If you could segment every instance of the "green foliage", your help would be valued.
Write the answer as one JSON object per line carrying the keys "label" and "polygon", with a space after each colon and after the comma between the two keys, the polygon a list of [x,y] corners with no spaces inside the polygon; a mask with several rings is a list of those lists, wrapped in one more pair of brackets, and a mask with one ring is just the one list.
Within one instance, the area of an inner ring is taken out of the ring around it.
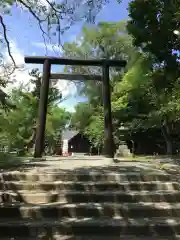
{"label": "green foliage", "polygon": [[83,102],[85,103],[80,103],[76,105],[75,109],[75,113],[72,115],[71,124],[72,127],[81,131],[82,131],[87,127],[91,120],[92,119],[90,119],[93,114],[93,109],[91,105],[87,102]]}
{"label": "green foliage", "polygon": [[59,108],[56,104],[49,109],[49,114],[47,115],[46,130],[46,143],[47,143],[49,147],[53,148],[57,145],[56,144],[60,139],[61,134],[63,129],[65,129],[66,125],[68,122],[70,118],[70,113],[65,111],[66,110]]}
{"label": "green foliage", "polygon": [[[77,38],[73,43],[68,43],[64,45],[64,55],[70,57],[80,57],[85,59],[90,57],[95,58],[101,58],[106,55],[110,58],[117,58],[131,60],[135,50],[131,43],[131,37],[127,34],[125,22],[110,23],[106,22],[101,22],[96,26],[89,28],[84,27],[81,34]],[[93,81],[86,81],[83,83],[79,83],[78,89],[78,93],[88,99],[86,103],[79,103],[76,107],[76,112],[73,114],[71,124],[77,129],[84,132],[88,137],[95,147],[99,147],[103,145],[104,132],[103,113],[102,83]],[[66,71],[79,72],[89,74],[101,74],[101,69],[93,67],[72,67],[74,66],[65,68]],[[116,70],[118,69],[114,69],[111,71],[112,87],[113,87],[116,81],[119,81],[123,75]]]}
{"label": "green foliage", "polygon": [[[66,43],[64,46],[64,55],[70,57],[85,58],[83,59],[92,58],[101,58],[106,55],[110,58],[116,58],[130,60],[132,56],[134,51],[135,51],[131,43],[131,37],[127,34],[126,27],[126,22],[109,23],[105,22],[101,22],[96,26],[89,28],[84,27],[81,34],[77,38],[73,43]],[[102,85],[100,82],[90,81],[86,81],[78,85],[79,94],[87,97],[90,104],[95,105],[103,104],[102,93]],[[101,69],[97,67],[89,67],[79,66],[81,67],[72,66],[65,69],[67,71],[79,73],[80,72],[86,74],[101,74]],[[116,79],[114,77],[120,74],[114,68],[111,72],[112,79]]]}
{"label": "green foliage", "polygon": [[[84,27],[81,34],[77,38],[73,43],[68,43],[64,45],[64,52],[65,56],[72,57],[80,57],[85,59],[90,57],[95,58],[101,58],[105,56],[105,55],[111,58],[120,58],[130,60],[132,55],[135,50],[131,43],[131,37],[127,34],[125,22],[110,23],[106,22],[101,22],[96,26],[89,28]],[[102,85],[100,82],[90,81],[86,81],[83,83],[79,83],[78,89],[78,93],[83,96],[84,96],[89,100],[85,103],[81,103],[77,105],[75,114],[73,114],[72,119],[72,124],[75,128],[85,132],[88,137],[92,142],[96,146],[102,146],[104,133],[103,126],[104,126],[103,119],[103,113],[102,109],[103,104],[102,91]],[[89,74],[101,74],[101,69],[93,67],[69,67],[65,69],[66,71],[79,72]],[[121,78],[121,74],[116,71],[118,69],[114,69],[111,71],[112,85]]]}
{"label": "green foliage", "polygon": [[92,116],[90,120],[90,124],[85,128],[85,133],[91,142],[94,147],[99,148],[103,146],[104,136],[104,119],[102,115],[95,115],[97,116]]}
{"label": "green foliage", "polygon": [[[144,128],[149,127],[161,126],[161,125],[165,117],[169,119],[174,120],[179,118],[177,111],[179,103],[179,96],[178,85],[180,84],[176,81],[170,96],[168,89],[159,91],[154,83],[154,78],[158,77],[160,71],[152,71],[152,60],[142,56],[134,65],[124,76],[123,80],[117,84],[114,89],[113,102],[112,104],[114,113],[119,115],[123,121],[127,120],[131,120],[133,124],[133,129],[135,129],[135,124],[138,127],[143,126]],[[139,123],[142,122],[142,124]]]}
{"label": "green foliage", "polygon": [[[114,68],[110,71],[114,133],[116,145],[125,140],[136,141],[136,136],[142,136],[142,133],[148,133],[149,130],[155,129],[161,133],[161,144],[166,144],[167,153],[172,154],[172,148],[175,135],[179,135],[180,117],[180,56],[178,52],[180,48],[180,41],[173,31],[180,28],[179,14],[180,10],[180,0],[175,1],[159,0],[132,0],[129,4],[129,18],[128,23],[124,22],[113,23],[101,22],[95,26],[89,28],[85,27],[75,41],[64,45],[64,56],[68,57],[87,58],[103,58],[101,57],[124,59],[129,61],[124,71],[119,72],[119,68]],[[84,133],[96,148],[101,148],[103,144],[104,133],[103,112],[102,83],[93,81],[78,82],[78,94],[87,98],[86,102],[80,103],[76,106],[76,111],[72,116],[62,109],[58,108],[57,103],[62,97],[54,85],[51,86],[48,104],[48,111],[46,131],[47,142],[50,147],[54,146],[56,141],[71,117],[71,126]],[[11,100],[17,107],[8,113],[1,110],[0,115],[0,140],[5,146],[22,148],[30,143],[29,139],[33,139],[33,128],[36,127],[36,117],[40,93],[41,77],[37,69],[31,71],[32,81],[34,87],[33,91],[29,93],[18,89],[14,90],[11,95]],[[61,32],[68,28],[75,20],[72,16],[74,16],[75,8],[69,9],[68,4],[61,3],[57,5],[53,3],[50,11],[40,6],[35,6],[32,1],[28,1],[32,10],[40,17],[47,16],[49,29],[56,33],[60,32],[58,19],[56,14],[58,10],[63,9],[67,14],[67,23]],[[91,74],[101,74],[101,69],[97,67],[71,66],[67,66],[64,71],[69,72]],[[91,15],[79,12],[79,17],[87,20]],[[105,1],[99,1],[99,5],[95,5],[94,9],[100,9]],[[87,8],[93,9],[91,3]],[[156,141],[156,135],[154,135],[154,141]],[[7,3],[11,5],[13,1]],[[1,81],[0,84],[6,84]],[[90,20],[94,21],[94,17]]]}
{"label": "green foliage", "polygon": [[21,166],[25,163],[25,159],[23,158],[13,156],[9,154],[0,152],[0,169],[7,169],[16,168]]}
{"label": "green foliage", "polygon": [[[173,85],[169,88],[164,88],[157,85],[158,80],[162,81],[161,80],[162,74],[164,75],[163,70],[159,69],[153,70],[152,66],[153,62],[152,59],[142,56],[124,76],[121,82],[117,83],[114,89],[112,107],[113,111],[113,115],[117,117],[118,120],[116,124],[119,125],[123,123],[124,126],[128,127],[128,131],[130,135],[134,133],[145,131],[149,129],[156,128],[162,129],[163,134],[166,134],[166,142],[170,136],[178,129],[174,128],[179,120],[179,115],[180,113],[179,108],[180,104],[179,85],[179,79],[176,80]],[[166,133],[163,131],[167,131]]]}
{"label": "green foliage", "polygon": [[129,5],[129,13],[130,19],[127,26],[129,32],[132,36],[134,45],[139,48],[144,53],[152,58],[152,65],[149,71],[149,79],[148,81],[149,85],[144,92],[148,98],[147,102],[149,106],[145,118],[141,119],[134,119],[135,124],[133,128],[137,127],[142,129],[157,127],[161,130],[165,140],[168,153],[172,154],[172,144],[173,134],[178,132],[177,126],[179,121],[179,82],[178,78],[180,73],[179,56],[178,52],[180,48],[180,42],[178,36],[174,35],[174,30],[178,30],[180,26],[178,17],[180,8],[180,1],[151,0],[147,1],[133,0]]}
{"label": "green foliage", "polygon": [[[128,24],[128,28],[133,37],[134,42],[137,47],[141,46],[141,53],[132,46],[131,38],[126,33],[125,29],[126,25],[118,24],[116,30],[113,24],[105,23],[99,24],[97,28],[87,29],[83,29],[81,41],[77,39],[74,43],[66,45],[65,52],[68,55],[83,56],[102,57],[101,44],[105,46],[106,54],[112,57],[120,58],[124,55],[124,58],[129,60],[128,64],[124,72],[119,74],[115,70],[111,72],[112,96],[112,103],[113,119],[115,143],[118,144],[125,140],[132,140],[134,135],[149,131],[151,129],[159,129],[164,137],[168,153],[172,152],[171,140],[173,135],[177,130],[179,120],[180,106],[179,84],[178,73],[179,69],[177,58],[173,55],[171,50],[171,55],[167,56],[170,51],[162,46],[159,49],[159,44],[157,39],[157,48],[155,40],[148,42],[152,35],[145,32],[141,32],[140,26],[145,26],[146,18],[143,18],[143,14],[149,19],[149,9],[153,8],[153,5],[146,8],[147,12],[144,13],[140,8],[142,1],[136,1],[130,3],[130,13],[137,23],[136,25],[132,19]],[[100,83],[98,86],[92,81],[80,85],[80,93],[87,97],[87,102],[78,105],[72,119],[74,126],[84,132],[88,137],[95,147],[99,147],[103,145],[103,136],[104,132],[103,127],[103,102],[101,96],[102,86]],[[90,73],[95,73],[95,69],[73,68],[67,70]],[[176,39],[173,39],[174,42],[170,43],[170,48],[174,46],[178,46]],[[150,48],[144,47],[143,43],[147,41]],[[166,31],[165,27],[161,29],[164,33],[160,31],[163,37]],[[153,38],[156,39],[155,36],[156,29],[152,30]],[[172,69],[170,66],[174,60],[175,63]],[[147,26],[151,33],[151,24]],[[124,26],[124,34],[122,34],[122,26]],[[121,26],[121,34],[119,34],[119,27]],[[145,0],[144,5],[149,4]],[[142,14],[139,17],[138,11]],[[152,25],[156,28],[158,26]]]}
{"label": "green foliage", "polygon": [[1,145],[5,145],[6,147],[6,142],[4,142],[3,143],[4,135],[6,135],[6,137],[5,141],[8,141],[8,145],[9,149],[13,148],[15,147],[20,149],[24,148],[25,140],[26,139],[30,137],[31,130],[32,126],[32,120],[31,111],[32,107],[28,105],[27,101],[26,101],[18,90],[13,90],[12,95],[12,101],[16,104],[17,108],[9,112],[6,112],[2,113],[1,117],[3,124],[2,122],[1,129],[1,134],[0,134],[3,139],[1,137]]}
{"label": "green foliage", "polygon": [[47,0],[35,2],[34,0],[1,0],[0,5],[0,10],[2,10],[3,14],[11,14],[11,7],[21,8],[21,10],[28,11],[31,16],[35,19],[40,30],[44,37],[53,36],[57,36],[58,45],[61,45],[60,35],[62,34],[67,30],[74,24],[80,21],[82,21],[90,23],[94,23],[96,16],[103,7],[104,5],[108,3],[108,0],[95,0],[91,2],[87,0],[83,1],[84,0],[77,0],[72,3],[71,1],[51,1]]}
{"label": "green foliage", "polygon": [[[7,146],[9,151],[16,149],[25,151],[26,148],[32,147],[34,141],[36,129],[36,122],[38,109],[41,78],[37,69],[30,72],[33,79],[31,82],[35,86],[31,92],[26,92],[26,90],[21,87],[16,89],[13,89],[10,95],[11,101],[16,107],[7,112],[1,110],[0,115],[0,147]],[[52,87],[49,95],[48,104],[48,110],[46,130],[47,134],[48,144],[55,147],[55,143],[61,132],[64,129],[66,124],[69,120],[70,114],[57,106],[57,102],[62,94],[54,87]]]}
{"label": "green foliage", "polygon": [[164,63],[166,67],[171,67],[174,71],[176,68],[176,61],[179,57],[171,51],[180,49],[180,42],[177,36],[173,32],[174,30],[179,29],[180,25],[176,15],[179,11],[180,1],[153,0],[145,1],[137,0],[133,0],[129,5],[129,15],[130,19],[128,23],[128,30],[133,37],[134,45],[141,48],[145,52],[152,54],[156,59],[160,63]]}

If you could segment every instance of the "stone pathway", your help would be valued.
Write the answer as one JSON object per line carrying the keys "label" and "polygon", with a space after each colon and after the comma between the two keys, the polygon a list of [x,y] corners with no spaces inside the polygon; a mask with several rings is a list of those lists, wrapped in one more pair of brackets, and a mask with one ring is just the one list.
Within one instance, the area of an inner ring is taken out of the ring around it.
{"label": "stone pathway", "polygon": [[172,181],[171,176],[167,174],[165,170],[157,167],[159,163],[155,160],[154,162],[142,161],[126,161],[121,158],[119,163],[107,158],[96,156],[81,156],[70,157],[47,157],[43,162],[42,160],[30,161],[15,171],[5,171],[1,174],[0,189],[1,196],[0,213],[0,239],[25,239],[60,240],[108,240],[112,239],[117,240],[148,240],[152,239],[161,240],[179,239],[177,235],[180,234],[180,184],[176,181]]}
{"label": "stone pathway", "polygon": [[20,170],[39,171],[45,170],[48,171],[57,169],[60,170],[60,169],[65,170],[70,170],[82,168],[97,168],[95,167],[102,168],[106,168],[109,166],[113,166],[118,169],[119,165],[122,170],[122,166],[127,167],[127,166],[136,167],[136,170],[139,169],[139,171],[151,171],[162,172],[163,170],[157,168],[158,164],[155,160],[153,164],[153,162],[143,161],[131,161],[123,159],[119,159],[119,163],[114,163],[113,159],[106,158],[102,156],[88,156],[60,157],[52,157],[48,156],[41,160],[31,161],[21,168],[16,171]]}

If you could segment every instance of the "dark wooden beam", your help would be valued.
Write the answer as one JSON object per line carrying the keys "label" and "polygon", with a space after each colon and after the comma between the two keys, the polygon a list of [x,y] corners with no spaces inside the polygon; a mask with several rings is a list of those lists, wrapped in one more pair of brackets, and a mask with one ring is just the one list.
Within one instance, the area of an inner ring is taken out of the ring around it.
{"label": "dark wooden beam", "polygon": [[31,56],[25,56],[25,63],[38,64],[44,64],[45,60],[49,60],[50,64],[65,65],[73,65],[90,66],[102,66],[105,62],[107,66],[121,67],[125,67],[126,65],[126,61],[122,60],[100,59],[91,59],[87,60],[79,59],[61,58],[53,57],[49,57]]}
{"label": "dark wooden beam", "polygon": [[114,148],[113,131],[112,123],[111,104],[111,91],[110,87],[109,70],[109,66],[105,64],[104,64],[102,68],[103,76],[103,92],[104,110],[104,154],[106,157],[113,158],[114,156]]}
{"label": "dark wooden beam", "polygon": [[[54,57],[45,57],[25,56],[25,63],[38,64],[44,64],[43,71],[43,79],[41,89],[39,106],[38,121],[38,125],[36,135],[35,151],[34,156],[37,157],[41,157],[44,149],[44,135],[46,122],[47,104],[48,99],[49,83],[50,77],[56,79],[61,79],[61,78],[69,80],[102,80],[103,84],[104,113],[104,155],[107,157],[114,158],[114,152],[113,129],[112,125],[111,102],[111,95],[109,75],[109,67],[125,67],[127,62],[122,60],[100,59],[92,59],[88,60],[78,59],[60,58]],[[74,76],[69,74],[65,76],[62,74],[50,74],[51,64],[64,65],[70,65],[93,66],[98,66],[102,67],[103,77],[99,76],[99,79],[95,78],[95,76],[85,75],[78,75]],[[82,77],[82,79],[79,78]]]}
{"label": "dark wooden beam", "polygon": [[59,73],[54,73],[50,75],[50,78],[53,79],[58,79],[73,80],[78,80],[82,81],[91,80],[102,81],[102,76],[100,75],[93,75],[79,74],[75,74]]}
{"label": "dark wooden beam", "polygon": [[34,156],[35,158],[39,158],[42,157],[42,154],[44,150],[44,139],[46,122],[47,108],[48,101],[49,83],[51,67],[49,60],[45,60],[44,62],[43,69],[43,74],[41,87],[40,92],[39,108],[38,113],[37,127],[36,132],[35,149]]}

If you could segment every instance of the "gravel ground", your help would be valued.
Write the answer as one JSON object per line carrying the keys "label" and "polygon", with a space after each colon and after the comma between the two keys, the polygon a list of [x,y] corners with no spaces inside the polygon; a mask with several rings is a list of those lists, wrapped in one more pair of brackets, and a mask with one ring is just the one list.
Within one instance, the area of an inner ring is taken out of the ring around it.
{"label": "gravel ground", "polygon": [[[129,167],[132,167],[131,171],[142,171],[149,172],[153,171],[158,172],[168,172],[176,175],[180,173],[180,166],[171,160],[163,159],[138,160],[129,160],[121,158],[114,162],[113,159],[102,157],[104,156],[85,156],[79,155],[81,156],[65,157],[56,157],[48,156],[43,159],[36,159],[36,161],[32,160],[21,167],[12,169],[16,171],[30,171],[34,172],[41,171],[62,170],[74,170],[79,168],[83,168],[87,170],[92,169],[99,168],[97,169],[109,168],[109,173],[113,169],[118,170]],[[7,170],[2,172],[7,172]]]}

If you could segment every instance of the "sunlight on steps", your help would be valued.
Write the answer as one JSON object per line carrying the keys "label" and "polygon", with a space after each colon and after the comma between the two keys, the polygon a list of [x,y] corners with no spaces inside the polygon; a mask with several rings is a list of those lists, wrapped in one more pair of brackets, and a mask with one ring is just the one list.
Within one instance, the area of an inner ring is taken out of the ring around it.
{"label": "sunlight on steps", "polygon": [[61,163],[58,169],[57,164],[53,170],[53,165],[42,167],[40,165],[36,166],[36,170],[27,168],[21,169],[17,171],[1,173],[0,190],[0,239],[43,239],[80,240],[87,239],[96,240],[141,239],[147,240],[154,239],[179,239],[180,231],[180,184],[172,178],[172,176],[163,171],[155,170],[151,164],[138,164],[121,163],[117,165],[112,165],[84,167],[79,164],[73,169],[63,168]]}

